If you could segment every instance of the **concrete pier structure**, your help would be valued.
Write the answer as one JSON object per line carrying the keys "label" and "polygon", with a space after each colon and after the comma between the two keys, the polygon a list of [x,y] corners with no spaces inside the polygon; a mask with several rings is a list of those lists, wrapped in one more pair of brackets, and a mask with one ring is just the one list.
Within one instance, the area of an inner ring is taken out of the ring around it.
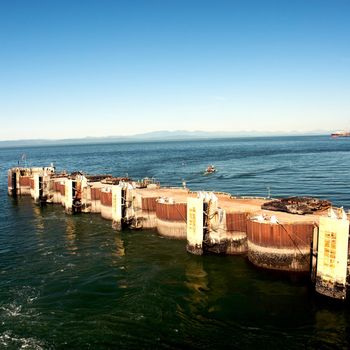
{"label": "concrete pier structure", "polygon": [[[32,195],[31,186],[31,180],[35,174],[42,178],[49,179],[51,175],[55,173],[55,169],[52,165],[51,167],[43,167],[25,168],[19,167],[10,169],[8,172],[8,194],[12,196]],[[42,192],[43,187],[39,188]]]}
{"label": "concrete pier structure", "polygon": [[[349,215],[337,208],[335,214],[328,201],[318,202],[306,198],[306,203],[311,203],[312,207],[308,208],[309,214],[292,213],[273,209],[272,204],[264,205],[272,199],[235,197],[226,193],[204,192],[192,192],[186,188],[167,188],[149,179],[139,181],[108,175],[100,175],[92,176],[77,172],[69,174],[64,173],[56,174],[53,167],[41,168],[13,168],[8,171],[8,195],[15,196],[30,195],[37,204],[47,203],[61,204],[67,214],[86,213],[99,213],[103,218],[112,222],[113,229],[120,230],[126,227],[133,229],[154,229],[162,236],[187,241],[186,250],[195,255],[211,254],[224,254],[228,255],[245,254],[251,263],[264,269],[309,273],[318,293],[339,299],[344,299],[348,290],[349,276]],[[296,202],[303,204],[303,198]]]}
{"label": "concrete pier structure", "polygon": [[156,229],[160,235],[176,239],[186,239],[186,215],[187,197],[196,195],[190,193],[187,189],[179,188],[162,188],[157,185],[149,184],[145,187],[137,188],[133,188],[133,207],[135,212],[135,216],[141,224],[143,228],[147,228]]}

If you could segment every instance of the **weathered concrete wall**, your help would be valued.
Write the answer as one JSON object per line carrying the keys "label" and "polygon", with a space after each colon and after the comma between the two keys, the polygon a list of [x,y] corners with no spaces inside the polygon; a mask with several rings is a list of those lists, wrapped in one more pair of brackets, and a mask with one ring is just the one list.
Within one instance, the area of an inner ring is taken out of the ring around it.
{"label": "weathered concrete wall", "polygon": [[62,197],[61,192],[61,182],[65,181],[61,178],[56,178],[58,179],[53,179],[53,194],[52,203],[62,205],[63,200],[62,198],[64,195]]}
{"label": "weathered concrete wall", "polygon": [[231,255],[235,255],[246,254],[248,250],[247,236],[246,232],[232,232],[228,231],[227,233],[226,231],[227,239],[227,243],[226,254]]}
{"label": "weathered concrete wall", "polygon": [[29,195],[31,194],[30,189],[30,179],[31,177],[27,175],[26,175],[21,176],[20,174],[19,178],[19,182],[18,180],[19,186],[20,188],[19,189],[20,195]]}
{"label": "weathered concrete wall", "polygon": [[248,247],[248,259],[254,264],[260,267],[277,270],[281,270],[301,272],[308,272],[310,269],[310,246],[313,234],[314,223],[296,223],[282,224],[266,222],[266,221],[261,222],[249,220],[247,225]]}
{"label": "weathered concrete wall", "polygon": [[87,183],[85,184],[83,184],[81,191],[82,191],[81,196],[81,204],[82,202],[81,212],[86,213],[90,213],[92,210],[91,188]]}
{"label": "weathered concrete wall", "polygon": [[91,212],[94,213],[101,213],[101,188],[95,187],[91,187],[90,191],[91,193]]}
{"label": "weathered concrete wall", "polygon": [[64,208],[65,204],[65,183],[66,179],[62,180],[64,181],[60,181],[59,187],[61,198],[61,204]]}
{"label": "weathered concrete wall", "polygon": [[254,244],[248,240],[248,259],[256,266],[268,269],[277,270],[291,271],[298,272],[309,272],[310,268],[310,249],[305,249],[301,250],[293,249],[271,248],[259,246]]}
{"label": "weathered concrete wall", "polygon": [[134,195],[133,204],[134,213],[136,218],[141,224],[143,229],[151,229],[155,230],[157,227],[156,206],[156,202],[159,197],[144,197],[135,191]]}
{"label": "weathered concrete wall", "polygon": [[160,235],[166,236],[171,238],[182,239],[186,239],[187,235],[187,203],[176,203],[162,202],[158,201],[156,204],[157,229]]}
{"label": "weathered concrete wall", "polygon": [[185,240],[187,236],[186,231],[186,227],[187,227],[186,223],[182,222],[169,221],[165,221],[157,218],[157,230],[160,235],[176,239],[181,239]]}
{"label": "weathered concrete wall", "polygon": [[111,220],[112,220],[112,195],[111,188],[109,187],[107,187],[101,190],[101,215],[104,219]]}

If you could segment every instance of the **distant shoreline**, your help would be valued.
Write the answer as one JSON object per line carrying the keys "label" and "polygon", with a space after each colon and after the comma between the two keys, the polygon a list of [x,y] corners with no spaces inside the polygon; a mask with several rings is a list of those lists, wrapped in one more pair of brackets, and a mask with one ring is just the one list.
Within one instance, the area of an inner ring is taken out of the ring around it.
{"label": "distant shoreline", "polygon": [[243,134],[229,134],[225,135],[221,134],[212,134],[206,133],[200,134],[190,133],[181,135],[173,133],[152,136],[151,134],[144,134],[132,136],[122,136],[94,138],[90,137],[73,139],[60,139],[54,140],[46,139],[12,140],[0,141],[0,148],[10,148],[50,146],[86,145],[103,144],[126,143],[134,143],[167,142],[179,142],[183,141],[187,142],[194,141],[204,141],[237,139],[268,138],[312,137],[328,136],[331,138],[330,134],[326,133],[284,134],[275,133],[249,134],[251,133]]}

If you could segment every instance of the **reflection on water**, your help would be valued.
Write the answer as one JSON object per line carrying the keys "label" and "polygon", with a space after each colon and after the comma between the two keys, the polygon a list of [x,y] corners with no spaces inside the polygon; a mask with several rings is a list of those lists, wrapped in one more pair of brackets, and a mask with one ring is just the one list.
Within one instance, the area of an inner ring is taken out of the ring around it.
{"label": "reflection on water", "polygon": [[192,259],[188,260],[185,266],[185,273],[186,279],[185,286],[189,289],[190,293],[184,298],[189,304],[190,309],[193,314],[196,314],[203,310],[207,309],[208,305],[208,275],[203,266],[203,262],[201,257],[195,257]]}
{"label": "reflection on water", "polygon": [[318,348],[321,347],[338,348],[349,349],[350,344],[349,341],[349,328],[348,323],[346,319],[346,315],[344,310],[337,310],[338,312],[333,311],[325,309],[320,309],[315,312],[314,333],[312,337],[312,345]]}
{"label": "reflection on water", "polygon": [[[123,262],[125,261],[120,258],[126,257],[125,256],[125,251],[124,242],[120,236],[120,232],[116,232],[114,238],[114,243],[113,248],[111,254],[112,262],[110,263],[120,271],[124,271],[125,273],[125,266]],[[127,289],[129,284],[126,275],[121,275],[120,272],[118,274],[117,282],[118,288],[123,289]]]}
{"label": "reflection on water", "polygon": [[125,252],[124,243],[119,234],[117,232],[116,235],[114,239],[115,243],[115,248],[112,253],[112,256],[119,257],[121,257],[125,256]]}
{"label": "reflection on water", "polygon": [[[35,217],[35,227],[38,235],[39,234],[44,233],[45,229],[44,223],[44,219],[42,214],[41,209],[38,205],[32,204],[34,217]],[[26,205],[28,205],[27,203]]]}
{"label": "reflection on water", "polygon": [[67,215],[65,220],[66,224],[65,226],[66,230],[66,247],[69,253],[75,255],[78,249],[78,248],[76,244],[76,226],[74,218],[71,216]]}

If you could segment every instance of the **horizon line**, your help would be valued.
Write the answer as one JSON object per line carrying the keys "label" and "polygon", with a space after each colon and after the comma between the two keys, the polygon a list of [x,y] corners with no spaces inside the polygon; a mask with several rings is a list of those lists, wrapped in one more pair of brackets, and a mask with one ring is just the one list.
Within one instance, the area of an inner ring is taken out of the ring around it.
{"label": "horizon line", "polygon": [[193,131],[189,130],[156,130],[154,131],[125,135],[116,135],[94,136],[87,135],[87,136],[64,138],[34,138],[10,139],[0,140],[0,143],[30,142],[54,142],[77,141],[81,140],[82,141],[120,138],[123,139],[143,138],[149,139],[166,138],[169,134],[176,138],[189,137],[217,138],[228,137],[249,137],[280,136],[294,136],[323,135],[329,135],[334,131],[322,130],[299,131],[295,130],[291,131],[259,131],[255,130],[247,131],[211,131],[197,130]]}

